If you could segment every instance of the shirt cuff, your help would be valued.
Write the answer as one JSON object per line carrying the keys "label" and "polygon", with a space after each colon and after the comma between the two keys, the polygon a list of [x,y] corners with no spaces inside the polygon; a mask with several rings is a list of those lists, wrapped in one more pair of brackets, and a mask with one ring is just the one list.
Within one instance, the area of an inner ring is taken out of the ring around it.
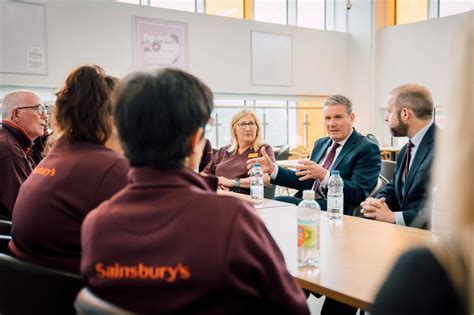
{"label": "shirt cuff", "polygon": [[325,176],[321,182],[320,180],[320,188],[323,189],[321,188],[326,188],[330,175],[330,171],[327,171]]}
{"label": "shirt cuff", "polygon": [[399,211],[397,212],[395,212],[395,223],[398,225],[406,226],[405,220],[404,219],[403,212]]}
{"label": "shirt cuff", "polygon": [[275,180],[278,174],[279,168],[279,166],[275,163],[273,163],[274,167],[274,169],[272,173],[270,174],[270,178],[273,180]]}

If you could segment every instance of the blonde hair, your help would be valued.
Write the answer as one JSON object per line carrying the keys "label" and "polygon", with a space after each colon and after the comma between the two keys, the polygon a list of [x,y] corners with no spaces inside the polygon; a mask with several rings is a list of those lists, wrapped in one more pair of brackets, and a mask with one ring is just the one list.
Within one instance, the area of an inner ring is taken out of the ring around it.
{"label": "blonde hair", "polygon": [[[458,293],[458,295],[466,305],[469,314],[474,313],[474,264],[472,242],[474,238],[474,195],[471,184],[474,173],[473,159],[474,155],[474,125],[472,121],[474,114],[472,101],[473,97],[472,87],[474,83],[473,74],[466,70],[473,49],[464,48],[466,55],[460,64],[464,75],[459,76],[457,84],[453,85],[452,94],[450,100],[451,108],[447,111],[446,128],[441,134],[441,140],[437,146],[433,170],[436,186],[436,192],[433,196],[432,216],[433,230],[435,237],[439,229],[443,228],[441,223],[446,222],[444,227],[449,237],[433,245],[431,249],[445,270]],[[474,38],[472,30],[466,44],[473,46]]]}
{"label": "blonde hair", "polygon": [[251,148],[256,152],[263,143],[261,132],[262,128],[259,120],[257,116],[254,111],[247,109],[243,109],[233,116],[230,128],[232,142],[227,151],[230,153],[235,153],[238,148],[238,142],[236,132],[237,124],[239,120],[246,116],[251,115],[255,122],[257,130],[255,139],[251,145]]}

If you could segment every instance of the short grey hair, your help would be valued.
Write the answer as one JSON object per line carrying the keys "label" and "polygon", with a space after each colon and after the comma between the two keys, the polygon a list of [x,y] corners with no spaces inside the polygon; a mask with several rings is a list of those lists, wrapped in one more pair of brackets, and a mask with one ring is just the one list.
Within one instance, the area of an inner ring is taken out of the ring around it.
{"label": "short grey hair", "polygon": [[432,118],[433,112],[433,101],[431,92],[425,87],[420,85],[414,84],[408,84],[397,87],[389,93],[395,96],[395,105],[398,113],[403,108],[408,108],[412,110],[417,118],[422,119],[428,119]]}
{"label": "short grey hair", "polygon": [[29,95],[33,95],[39,99],[39,96],[35,93],[31,91],[27,90],[18,90],[8,93],[4,98],[2,104],[2,118],[5,119],[11,119],[13,110],[17,107],[23,106],[24,102],[25,96]]}
{"label": "short grey hair", "polygon": [[350,99],[342,95],[341,95],[335,94],[337,95],[332,95],[328,97],[325,101],[323,105],[325,108],[325,106],[338,105],[342,105],[346,107],[346,110],[347,114],[351,114],[352,112],[352,103]]}

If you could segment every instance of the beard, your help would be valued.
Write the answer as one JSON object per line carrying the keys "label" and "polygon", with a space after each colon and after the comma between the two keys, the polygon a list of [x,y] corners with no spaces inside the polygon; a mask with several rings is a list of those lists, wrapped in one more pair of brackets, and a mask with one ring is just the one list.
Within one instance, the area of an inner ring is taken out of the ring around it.
{"label": "beard", "polygon": [[399,120],[397,125],[395,126],[390,128],[390,129],[392,136],[397,137],[403,137],[407,136],[408,126],[409,125],[405,124]]}

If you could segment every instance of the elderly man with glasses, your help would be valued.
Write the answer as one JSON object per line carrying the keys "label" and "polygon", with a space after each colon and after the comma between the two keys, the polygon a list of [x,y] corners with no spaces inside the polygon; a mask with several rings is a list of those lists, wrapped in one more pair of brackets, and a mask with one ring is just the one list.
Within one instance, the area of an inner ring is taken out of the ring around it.
{"label": "elderly man with glasses", "polygon": [[35,165],[35,161],[31,157],[33,141],[44,134],[44,130],[47,123],[47,109],[37,94],[31,91],[23,90],[10,92],[4,97],[2,105],[2,114],[3,120],[0,129],[0,218],[10,219],[13,208],[18,192],[20,186],[27,178],[31,173]]}

